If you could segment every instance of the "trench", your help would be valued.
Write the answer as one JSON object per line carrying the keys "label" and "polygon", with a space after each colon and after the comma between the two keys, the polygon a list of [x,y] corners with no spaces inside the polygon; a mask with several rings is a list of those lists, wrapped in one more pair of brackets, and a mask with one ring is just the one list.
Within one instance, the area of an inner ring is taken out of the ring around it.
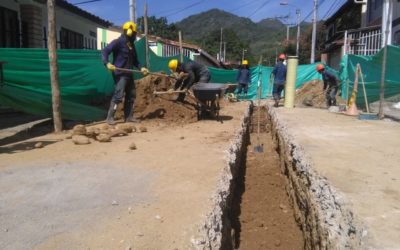
{"label": "trench", "polygon": [[362,225],[358,224],[346,200],[328,181],[313,170],[310,158],[290,133],[284,122],[280,120],[275,109],[268,105],[263,105],[261,112],[261,123],[260,140],[264,150],[261,154],[253,151],[258,144],[254,117],[258,108],[250,104],[248,111],[243,118],[242,127],[237,133],[228,151],[227,165],[222,174],[213,199],[214,205],[211,212],[207,216],[205,222],[199,227],[198,234],[192,238],[192,246],[197,249],[362,249]]}

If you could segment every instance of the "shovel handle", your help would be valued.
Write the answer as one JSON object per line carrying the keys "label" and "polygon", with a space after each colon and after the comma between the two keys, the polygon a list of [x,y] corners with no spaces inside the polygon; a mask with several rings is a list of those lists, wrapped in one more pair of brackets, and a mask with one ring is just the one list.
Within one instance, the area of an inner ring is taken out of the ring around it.
{"label": "shovel handle", "polygon": [[[144,74],[139,70],[130,69],[120,68],[117,67],[114,69],[118,70],[131,73],[139,73]],[[174,76],[172,76],[164,74],[149,72],[150,75],[153,75],[162,77],[166,77],[176,79]]]}

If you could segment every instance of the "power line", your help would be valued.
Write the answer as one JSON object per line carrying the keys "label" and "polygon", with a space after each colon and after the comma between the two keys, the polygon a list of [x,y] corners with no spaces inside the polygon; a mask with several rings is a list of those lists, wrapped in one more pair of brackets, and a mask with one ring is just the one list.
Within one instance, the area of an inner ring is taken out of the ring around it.
{"label": "power line", "polygon": [[255,14],[259,11],[267,4],[272,0],[266,0],[264,3],[251,14],[247,17],[249,18]]}
{"label": "power line", "polygon": [[[313,10],[304,18],[303,19],[301,22],[301,23],[305,21],[307,19],[313,14]],[[319,9],[321,5],[325,2],[325,0],[321,0],[321,1],[318,5],[317,9]]]}
{"label": "power line", "polygon": [[333,14],[333,13],[337,8],[338,7],[342,5],[343,3],[344,5],[343,1],[335,0],[335,1],[331,6],[322,19],[326,19],[324,18],[328,17]]}
{"label": "power line", "polygon": [[201,3],[203,1],[198,1],[196,2],[195,2],[189,5],[185,6],[178,10],[176,9],[178,8],[174,8],[158,12],[153,15],[160,15],[164,13],[173,13],[168,15],[172,15],[175,12],[182,11],[192,7]]}
{"label": "power line", "polygon": [[203,0],[196,2],[181,9],[177,10],[177,11],[170,14],[166,15],[166,17],[171,17],[169,16],[175,15],[184,11],[195,6],[200,4],[204,2],[206,0]]}
{"label": "power line", "polygon": [[231,12],[233,12],[243,8],[244,7],[246,7],[255,3],[262,1],[263,0],[256,0],[254,1],[250,1],[237,7],[237,8],[229,10]]}

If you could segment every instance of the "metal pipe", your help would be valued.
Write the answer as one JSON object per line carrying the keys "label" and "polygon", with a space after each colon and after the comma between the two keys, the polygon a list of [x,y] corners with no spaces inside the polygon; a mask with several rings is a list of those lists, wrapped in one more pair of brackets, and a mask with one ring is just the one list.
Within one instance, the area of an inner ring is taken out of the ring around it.
{"label": "metal pipe", "polygon": [[296,50],[296,56],[299,57],[299,49],[300,33],[300,21],[301,13],[300,9],[296,9],[297,19],[297,33]]}
{"label": "metal pipe", "polygon": [[298,56],[289,56],[288,59],[287,69],[286,80],[285,88],[284,93],[285,91],[284,106],[286,108],[292,108],[294,107],[295,93],[295,88],[297,76]]}
{"label": "metal pipe", "polygon": [[310,62],[313,63],[315,62],[315,55],[316,39],[317,21],[317,16],[318,4],[318,0],[314,0],[313,15],[313,23],[312,38],[311,55]]}

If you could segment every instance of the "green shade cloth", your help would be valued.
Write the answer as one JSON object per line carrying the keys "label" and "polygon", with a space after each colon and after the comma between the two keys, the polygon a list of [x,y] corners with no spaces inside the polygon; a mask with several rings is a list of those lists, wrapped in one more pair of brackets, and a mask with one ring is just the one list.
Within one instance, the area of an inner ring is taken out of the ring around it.
{"label": "green shade cloth", "polygon": [[[101,51],[83,50],[58,50],[59,79],[61,94],[61,114],[63,119],[80,120],[103,120],[107,114],[103,104],[113,92],[114,85],[111,73],[105,68],[101,60]],[[0,50],[0,61],[6,61],[4,68],[4,83],[0,88],[0,104],[28,113],[47,116],[52,116],[51,93],[48,52],[46,49],[25,49],[4,48]],[[369,101],[373,102],[379,99],[380,72],[383,50],[375,56],[360,56],[350,55],[343,58],[341,65],[340,76],[344,83],[348,78],[351,91],[354,78],[354,74],[357,62],[361,64],[363,72]],[[271,96],[272,88],[270,81],[270,75],[273,68],[259,65],[251,68],[251,82],[246,99],[253,100],[257,99],[257,90],[259,82],[261,86],[261,98],[267,98]],[[388,58],[385,88],[385,96],[390,96],[400,93],[400,75],[396,72],[400,67],[397,61],[400,56],[400,48],[392,46],[388,46]],[[296,88],[300,88],[304,83],[322,78],[315,70],[316,64],[299,65],[297,72]],[[169,72],[168,65],[169,60],[178,58],[178,56],[170,57],[159,57],[153,51],[149,49],[149,63],[148,67],[151,72]],[[209,67],[211,74],[211,83],[236,83],[237,70],[226,70]],[[141,39],[135,43],[141,65],[145,65],[145,40]],[[358,93],[357,102],[361,103],[363,99],[362,95]],[[345,97],[346,84],[342,84],[342,93]],[[141,74],[135,74],[135,79],[141,78]],[[189,61],[186,56],[183,61]]]}

